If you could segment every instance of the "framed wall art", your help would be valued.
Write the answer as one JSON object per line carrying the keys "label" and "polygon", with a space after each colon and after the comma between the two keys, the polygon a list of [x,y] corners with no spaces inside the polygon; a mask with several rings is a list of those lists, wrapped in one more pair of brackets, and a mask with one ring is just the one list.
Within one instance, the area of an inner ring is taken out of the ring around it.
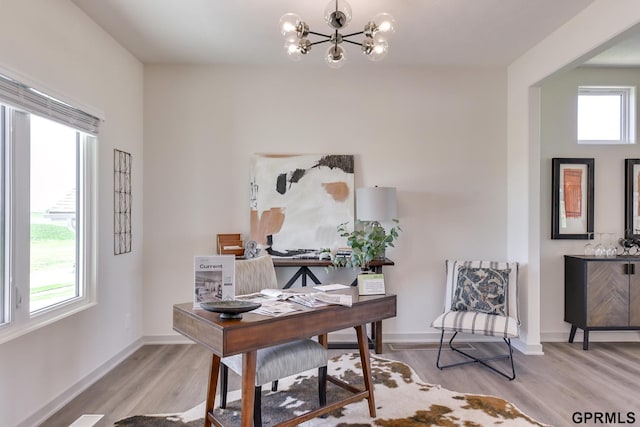
{"label": "framed wall art", "polygon": [[552,158],[552,228],[551,239],[589,239],[593,237],[594,223],[594,158]]}
{"label": "framed wall art", "polygon": [[640,159],[625,159],[625,238],[640,238],[640,200],[639,196],[640,182]]}
{"label": "framed wall art", "polygon": [[251,238],[260,245],[270,246],[269,251],[272,255],[283,256],[292,256],[311,250],[344,246],[347,242],[337,233],[337,225],[346,222],[352,222],[354,218],[354,155],[313,154],[286,155],[276,154],[255,154],[252,159],[250,182],[251,186],[250,203]]}
{"label": "framed wall art", "polygon": [[114,148],[114,254],[118,255],[131,252],[132,244],[132,233],[131,218],[132,196],[131,175],[132,159],[131,154]]}

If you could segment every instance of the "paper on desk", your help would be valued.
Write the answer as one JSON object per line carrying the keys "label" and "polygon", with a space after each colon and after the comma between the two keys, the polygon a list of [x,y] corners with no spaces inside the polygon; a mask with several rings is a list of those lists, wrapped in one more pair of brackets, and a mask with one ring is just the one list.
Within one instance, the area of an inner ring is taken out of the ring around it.
{"label": "paper on desk", "polygon": [[294,305],[288,302],[281,301],[277,300],[272,300],[262,303],[261,307],[260,307],[252,311],[254,313],[274,317],[288,314],[294,312],[301,310]]}
{"label": "paper on desk", "polygon": [[310,294],[314,299],[327,303],[331,304],[335,304],[347,306],[352,306],[352,296],[343,294],[331,294],[323,292],[318,292]]}
{"label": "paper on desk", "polygon": [[335,290],[346,289],[350,287],[350,286],[342,284],[328,284],[326,285],[313,286],[315,287],[313,288],[321,291],[330,291]]}

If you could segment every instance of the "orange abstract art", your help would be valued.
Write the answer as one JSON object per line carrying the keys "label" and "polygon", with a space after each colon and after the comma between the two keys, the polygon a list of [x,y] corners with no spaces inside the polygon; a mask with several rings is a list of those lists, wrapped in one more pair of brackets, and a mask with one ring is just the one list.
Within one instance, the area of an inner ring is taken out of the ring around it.
{"label": "orange abstract art", "polygon": [[563,170],[564,192],[564,200],[566,216],[568,218],[580,218],[582,215],[582,179],[583,171],[579,169],[567,169],[569,168]]}

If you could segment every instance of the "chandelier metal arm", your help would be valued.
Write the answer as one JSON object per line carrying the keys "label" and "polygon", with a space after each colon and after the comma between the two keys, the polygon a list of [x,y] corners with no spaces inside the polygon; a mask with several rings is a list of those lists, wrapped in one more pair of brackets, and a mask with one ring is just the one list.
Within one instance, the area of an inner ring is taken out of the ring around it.
{"label": "chandelier metal arm", "polygon": [[329,42],[332,42],[332,40],[328,38],[329,39],[314,42],[310,43],[310,46],[321,44]]}
{"label": "chandelier metal arm", "polygon": [[311,31],[310,31],[307,33],[314,35],[324,37],[328,39],[329,39],[333,36],[324,34]]}
{"label": "chandelier metal arm", "polygon": [[359,31],[361,32],[357,32],[341,36],[344,38],[342,39],[346,38],[359,35],[366,33],[363,31]]}
{"label": "chandelier metal arm", "polygon": [[348,40],[344,38],[343,38],[342,42],[350,43],[355,45],[362,46],[362,43],[355,42],[350,40]]}

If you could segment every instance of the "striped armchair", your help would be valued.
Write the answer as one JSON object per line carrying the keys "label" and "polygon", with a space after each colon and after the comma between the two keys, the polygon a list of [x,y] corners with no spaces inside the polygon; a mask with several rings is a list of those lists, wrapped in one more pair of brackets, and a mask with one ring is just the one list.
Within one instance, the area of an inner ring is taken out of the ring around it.
{"label": "striped armchair", "polygon": [[[511,338],[519,337],[518,296],[517,280],[518,276],[518,264],[514,262],[474,261],[446,260],[446,287],[444,312],[431,323],[431,327],[441,330],[440,344],[436,364],[439,369],[478,363],[511,380],[515,379],[515,370]],[[484,335],[502,338],[508,347],[508,353],[481,359],[467,353],[454,346],[453,342],[459,333]],[[440,361],[445,332],[454,333],[449,341],[450,349],[465,357],[464,361],[443,366]],[[511,367],[511,373],[497,369],[491,362],[498,359],[509,359]]]}

